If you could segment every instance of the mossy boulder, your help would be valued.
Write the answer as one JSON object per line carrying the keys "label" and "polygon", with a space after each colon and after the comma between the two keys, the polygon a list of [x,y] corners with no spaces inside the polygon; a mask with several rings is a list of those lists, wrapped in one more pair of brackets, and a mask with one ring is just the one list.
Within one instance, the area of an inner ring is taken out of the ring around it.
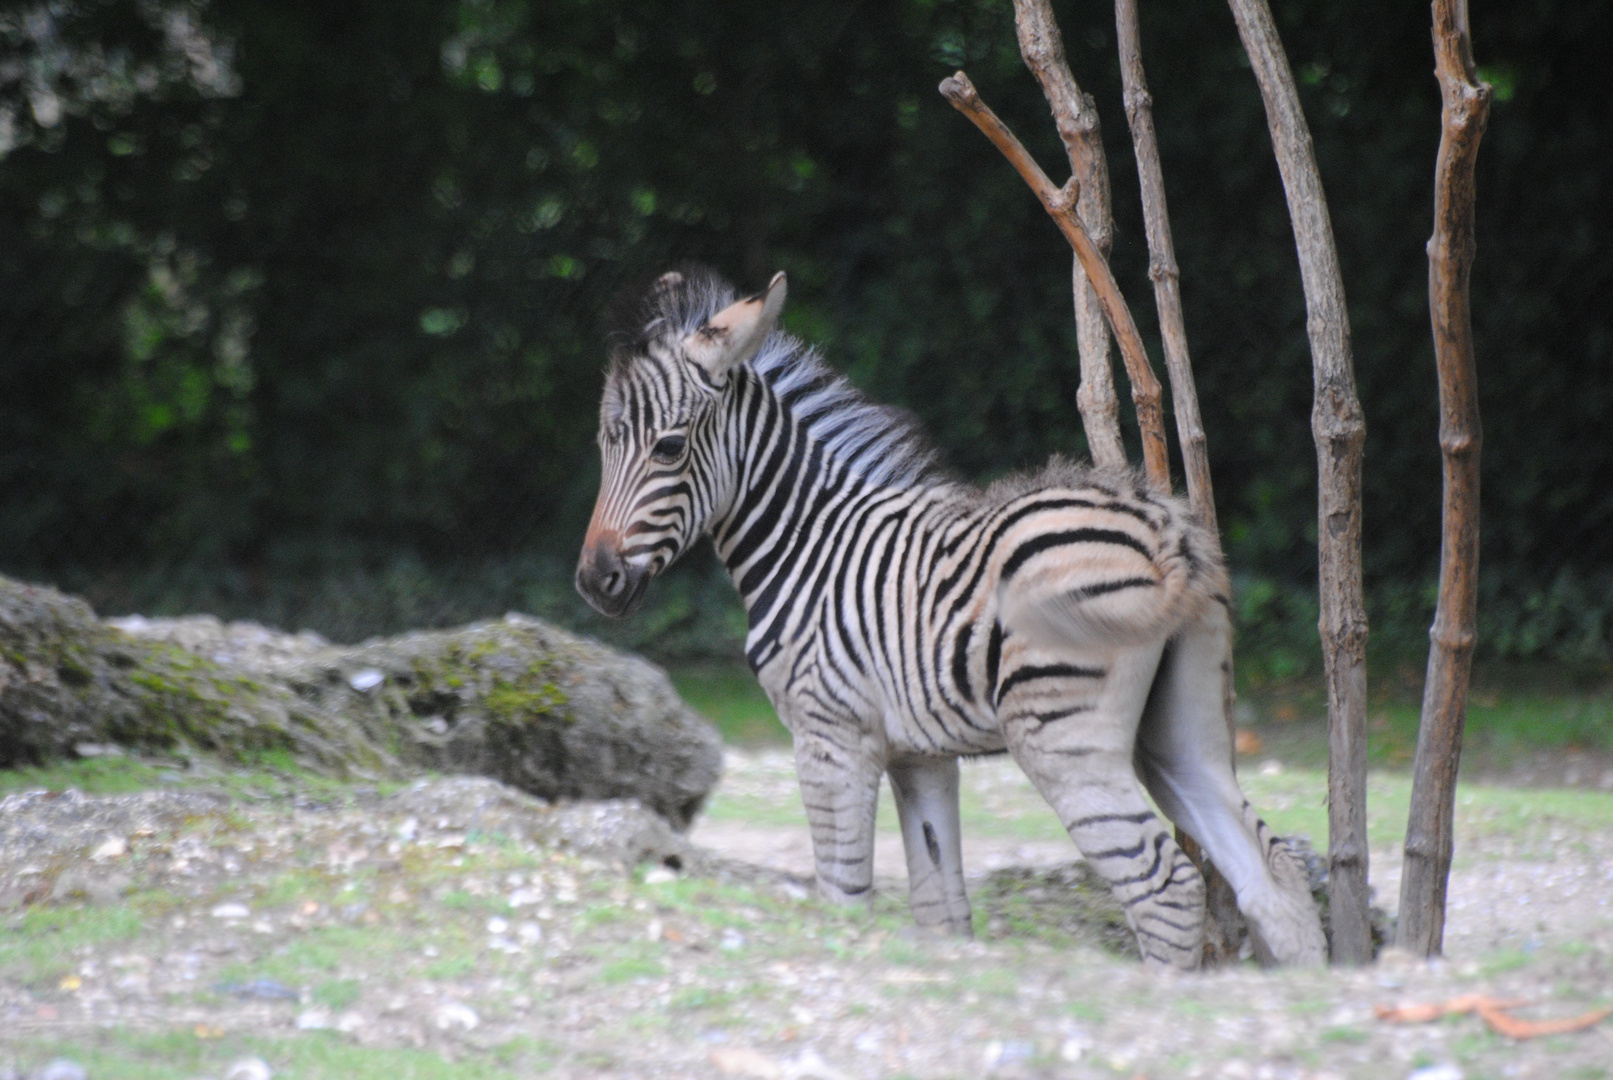
{"label": "mossy boulder", "polygon": [[372,776],[398,772],[398,762],[347,718],[308,707],[290,688],[162,641],[137,638],[99,620],[85,602],[48,588],[27,585],[0,577],[0,767],[38,764],[111,746],[149,753],[210,753],[235,763],[288,758],[320,772]]}
{"label": "mossy boulder", "polygon": [[721,745],[713,728],[684,705],[658,667],[530,617],[515,615],[454,630],[417,633],[350,646],[334,646],[311,634],[286,635],[247,623],[225,624],[210,616],[99,621],[85,603],[60,593],[0,578],[0,766],[39,763],[112,744],[143,752],[208,752],[236,762],[283,758],[323,773],[395,777],[425,769],[491,776],[544,799],[636,799],[680,830],[687,827],[721,774]]}

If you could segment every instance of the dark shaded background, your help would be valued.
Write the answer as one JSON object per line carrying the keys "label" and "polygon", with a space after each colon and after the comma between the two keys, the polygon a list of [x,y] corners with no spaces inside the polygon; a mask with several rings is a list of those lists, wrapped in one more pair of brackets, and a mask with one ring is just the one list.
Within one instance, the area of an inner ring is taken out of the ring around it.
{"label": "dark shaded background", "polygon": [[[874,395],[916,409],[960,471],[980,478],[1082,450],[1067,248],[1027,189],[934,85],[960,66],[1058,179],[1067,172],[1045,104],[1017,55],[1009,0],[781,0],[759,3],[466,0],[218,0],[170,4],[229,54],[229,78],[197,79],[195,60],[130,0],[83,0],[59,18],[58,38],[130,69],[149,60],[164,72],[123,95],[63,89],[61,118],[43,125],[27,88],[47,49],[28,36],[28,3],[0,7],[0,98],[16,145],[0,161],[0,571],[83,590],[105,611],[210,610],[348,638],[526,608],[671,656],[732,654],[743,620],[706,555],[663,582],[658,602],[633,626],[603,629],[569,593],[569,568],[598,476],[591,436],[603,357],[601,320],[623,284],[677,259],[705,259],[749,287],[780,267],[792,276],[788,324]],[[1606,663],[1613,634],[1613,275],[1609,271],[1610,100],[1601,87],[1613,25],[1610,0],[1480,2],[1473,12],[1476,51],[1497,98],[1479,160],[1475,327],[1485,428],[1482,650]],[[1314,466],[1302,290],[1260,101],[1227,10],[1217,3],[1153,0],[1142,5],[1143,34],[1222,524],[1239,582],[1245,649],[1275,675],[1305,667],[1314,635]],[[1438,549],[1439,471],[1425,261],[1439,110],[1425,4],[1275,0],[1313,131],[1339,242],[1366,418],[1366,557],[1377,648],[1416,653],[1428,621]],[[1154,321],[1131,150],[1120,101],[1110,4],[1058,3],[1072,66],[1104,116],[1118,223],[1113,265],[1152,346]]]}

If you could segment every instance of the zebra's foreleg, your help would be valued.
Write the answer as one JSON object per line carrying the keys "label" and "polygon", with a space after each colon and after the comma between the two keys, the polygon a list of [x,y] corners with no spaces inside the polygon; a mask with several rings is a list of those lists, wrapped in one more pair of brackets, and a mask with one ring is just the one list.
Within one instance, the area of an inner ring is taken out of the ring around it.
{"label": "zebra's foreleg", "polygon": [[1293,965],[1318,965],[1326,960],[1326,944],[1305,871],[1297,856],[1259,820],[1242,793],[1232,770],[1232,745],[1224,714],[1223,673],[1230,654],[1231,630],[1225,607],[1212,603],[1172,641],[1164,656],[1139,730],[1137,761],[1149,790],[1162,810],[1197,839],[1232,886],[1264,960]]}
{"label": "zebra's foreleg", "polygon": [[830,738],[798,731],[794,742],[798,777],[811,832],[819,893],[826,899],[841,904],[867,904],[872,902],[874,831],[878,792],[882,769],[877,759],[854,744],[849,750]]}
{"label": "zebra's foreleg", "polygon": [[909,757],[891,761],[887,766],[903,837],[909,878],[911,911],[918,926],[945,930],[966,937],[972,936],[971,911],[965,888],[961,854],[961,834],[959,818],[959,767],[955,757]]}
{"label": "zebra's foreleg", "polygon": [[1167,825],[1149,808],[1132,765],[1137,726],[1161,651],[1158,645],[1080,658],[1028,648],[1014,651],[1012,665],[1005,649],[1003,686],[1008,688],[997,710],[1011,754],[1053,808],[1088,862],[1109,884],[1135,934],[1145,965],[1192,970],[1202,962],[1206,892],[1201,874],[1175,842]]}

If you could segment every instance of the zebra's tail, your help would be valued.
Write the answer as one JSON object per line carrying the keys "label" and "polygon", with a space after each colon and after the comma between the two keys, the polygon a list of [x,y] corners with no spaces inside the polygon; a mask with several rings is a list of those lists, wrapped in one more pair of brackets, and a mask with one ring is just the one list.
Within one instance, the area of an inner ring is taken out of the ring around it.
{"label": "zebra's tail", "polygon": [[1082,648],[1128,647],[1166,639],[1195,616],[1207,602],[1227,602],[1229,587],[1217,545],[1187,515],[1185,508],[1173,500],[1155,500],[1146,516],[1127,508],[1074,508],[1035,516],[1021,535],[1010,538],[998,583],[998,616],[1006,627],[1057,644]]}

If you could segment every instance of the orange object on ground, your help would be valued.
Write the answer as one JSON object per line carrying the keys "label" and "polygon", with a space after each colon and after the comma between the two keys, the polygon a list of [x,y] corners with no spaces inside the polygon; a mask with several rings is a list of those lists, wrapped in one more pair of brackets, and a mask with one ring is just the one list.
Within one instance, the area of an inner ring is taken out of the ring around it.
{"label": "orange object on ground", "polygon": [[1442,1003],[1420,1003],[1397,1006],[1376,1005],[1374,1012],[1378,1019],[1399,1023],[1429,1022],[1448,1015],[1476,1012],[1493,1031],[1508,1038],[1521,1039],[1574,1032],[1591,1027],[1613,1014],[1613,1007],[1594,1010],[1576,1017],[1556,1020],[1535,1021],[1515,1018],[1506,1011],[1531,1004],[1525,1000],[1504,1000],[1476,994],[1456,997]]}

